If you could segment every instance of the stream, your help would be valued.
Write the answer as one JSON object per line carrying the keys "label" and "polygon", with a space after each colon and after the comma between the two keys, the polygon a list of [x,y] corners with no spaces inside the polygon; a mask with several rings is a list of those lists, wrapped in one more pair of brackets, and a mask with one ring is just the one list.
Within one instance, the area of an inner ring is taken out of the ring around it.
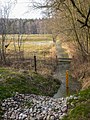
{"label": "stream", "polygon": [[[72,80],[74,79],[69,78],[69,87],[68,91],[67,91],[66,90],[66,70],[69,70],[70,68],[70,63],[66,63],[68,62],[64,63],[66,62],[62,63],[64,62],[58,62],[57,68],[53,76],[55,78],[60,80],[61,82],[60,88],[59,88],[57,92],[54,96],[54,98],[66,97],[67,95],[67,93],[68,92],[69,95],[75,93],[79,90],[80,90],[81,85],[80,84],[77,80]],[[57,58],[64,57],[62,58],[67,57],[68,59],[68,55],[62,47],[61,48],[61,43],[56,43]]]}

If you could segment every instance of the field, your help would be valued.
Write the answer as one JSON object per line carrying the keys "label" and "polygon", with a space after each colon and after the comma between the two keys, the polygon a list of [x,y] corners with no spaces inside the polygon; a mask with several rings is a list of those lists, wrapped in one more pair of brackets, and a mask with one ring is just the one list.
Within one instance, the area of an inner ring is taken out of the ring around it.
{"label": "field", "polygon": [[[52,42],[52,35],[50,34],[19,34],[21,35],[17,34],[7,34],[6,37],[7,40],[12,40],[13,39],[18,40],[18,37],[21,36],[25,42],[26,41],[28,40],[29,41],[34,41],[32,40],[37,41],[47,40],[45,41],[49,40],[47,41],[51,40]],[[2,39],[2,36],[0,34],[0,39]]]}
{"label": "field", "polygon": [[[6,49],[6,59],[7,63],[5,66],[2,64],[1,63],[0,70],[0,120],[1,120],[3,114],[3,110],[1,108],[1,103],[3,100],[4,99],[14,96],[15,93],[17,92],[25,94],[36,94],[48,96],[53,96],[57,91],[60,85],[60,83],[57,79],[53,79],[51,76],[52,73],[56,65],[55,53],[55,47],[52,41],[52,39],[51,35],[28,35],[23,35],[22,39],[19,35],[19,39],[17,34],[12,37],[13,35],[7,35],[6,38],[7,41],[5,42],[6,44],[10,43],[8,47]],[[37,72],[33,72],[35,71],[34,56],[36,56],[36,62]],[[26,37],[26,36],[27,36],[27,40]],[[1,67],[2,66],[4,67]]]}
{"label": "field", "polygon": [[[47,74],[47,72],[51,74],[52,69],[53,65],[55,68],[55,65],[53,64],[56,58],[55,57],[55,52],[56,54],[55,47],[52,40],[52,36],[48,34],[42,35],[29,35],[23,34],[25,35],[20,35],[14,34],[16,35],[8,35],[6,36],[6,40],[5,44],[7,45],[8,43],[9,45],[6,49],[6,55],[7,61],[9,61],[11,66],[13,67],[21,69],[25,69],[34,70],[34,56],[36,56],[37,62],[37,66],[38,72],[42,72],[42,74],[44,70],[44,74]],[[1,35],[0,38],[1,40]]]}

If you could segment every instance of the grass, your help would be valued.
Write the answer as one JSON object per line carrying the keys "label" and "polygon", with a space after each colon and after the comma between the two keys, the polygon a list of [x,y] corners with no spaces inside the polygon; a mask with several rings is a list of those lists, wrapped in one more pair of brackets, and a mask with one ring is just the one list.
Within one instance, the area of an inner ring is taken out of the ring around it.
{"label": "grass", "polygon": [[[55,63],[55,47],[53,46],[52,37],[50,34],[44,34],[40,35],[36,34],[37,35],[33,34],[31,35],[23,34],[22,37],[22,41],[23,41],[21,45],[21,49],[20,47],[21,52],[19,52],[19,49],[17,41],[18,40],[18,36],[17,34],[13,35],[11,34],[12,35],[8,35],[6,36],[7,42],[7,43],[9,43],[8,41],[12,40],[11,41],[11,42],[7,49],[6,50],[6,57],[8,62],[7,63],[9,62],[9,66],[10,65],[15,68],[19,69],[22,68],[20,69],[25,69],[34,70],[34,63],[33,58],[34,60],[34,55],[36,55],[37,59],[37,66],[38,72],[43,74],[44,75],[48,74],[52,74],[52,72],[55,66],[55,64],[53,64],[53,60]],[[19,62],[18,61],[20,60],[23,59],[23,61]],[[15,41],[15,45],[14,47],[14,43]],[[53,50],[51,49],[54,48]],[[13,38],[14,35],[14,39]]]}
{"label": "grass", "polygon": [[[21,42],[19,43],[21,51],[24,51],[24,53],[27,57],[29,52],[30,53],[33,52],[33,53],[39,51],[37,52],[44,51],[49,51],[53,45],[52,39],[52,35],[48,34],[29,34],[31,35],[27,34],[22,34],[19,41]],[[6,52],[8,55],[11,54],[15,53],[15,48],[17,53],[18,52],[19,52],[18,40],[18,36],[20,35],[16,34],[12,35],[14,34],[7,34],[5,40],[5,42],[6,46],[9,42],[10,43],[7,49],[6,48]],[[2,37],[0,34],[0,39],[2,39]]]}
{"label": "grass", "polygon": [[[79,96],[79,98],[75,100],[76,99],[73,99],[69,100],[69,106],[70,108],[68,112],[68,116],[63,119],[64,120],[90,120],[90,88],[87,89],[79,92],[76,96]],[[70,106],[71,102],[74,106],[73,108]]]}
{"label": "grass", "polygon": [[[24,58],[29,58],[34,56],[34,54],[38,56],[38,58],[43,58],[44,54],[48,53],[48,56],[50,54],[50,50],[53,46],[52,42],[51,44],[47,44],[47,43],[43,45],[31,43],[30,42],[28,43],[24,43],[24,48],[22,44],[21,49],[21,51],[25,51],[23,52],[24,54]],[[11,44],[10,45],[7,50],[8,57],[13,56],[15,56],[16,53],[18,54],[19,52],[18,53],[19,49],[17,44],[16,47],[16,51],[15,53],[15,49],[13,43]]]}
{"label": "grass", "polygon": [[[47,35],[49,34],[45,35],[23,35],[21,45],[21,50],[24,50],[25,53],[30,52],[28,53],[32,52],[41,51],[45,51],[49,50],[52,46],[53,44],[52,43],[52,39],[51,35]],[[18,45],[18,41],[17,43],[18,38],[16,37],[19,35],[15,35],[15,39],[14,37],[15,41],[12,40],[14,39],[12,39],[10,44],[8,48],[7,49],[7,54],[8,52],[8,51],[12,51],[16,49],[14,48],[16,47],[17,52],[19,50]],[[12,37],[12,35],[7,35],[7,39],[11,39]],[[41,42],[44,42],[42,45]],[[23,41],[24,39],[24,43]],[[15,43],[15,47],[14,46]],[[27,36],[29,37],[26,37]]]}
{"label": "grass", "polygon": [[[19,45],[21,44],[20,48],[21,51],[23,51],[25,59],[26,58],[32,57],[32,55],[36,54],[37,56],[41,58],[43,55],[44,57],[44,53],[46,54],[47,52],[49,56],[50,52],[49,54],[51,48],[53,47],[52,36],[49,34],[33,34],[29,35],[27,34],[23,34],[22,37],[21,43],[20,42]],[[9,57],[13,56],[12,57],[19,54],[18,37],[18,34],[13,35],[11,34],[12,35],[7,35],[6,38],[6,44],[8,44],[10,40],[11,40],[10,44],[6,50],[7,56]],[[0,38],[1,40],[1,35]],[[14,39],[13,37],[14,35]]]}
{"label": "grass", "polygon": [[[43,41],[41,40],[48,41],[52,41],[52,35],[50,34],[22,34],[19,36],[21,36],[23,41]],[[18,39],[19,35],[17,34],[7,34],[6,36],[6,40],[9,41],[14,41],[12,40],[18,41]],[[0,39],[2,39],[2,36],[0,34]]]}
{"label": "grass", "polygon": [[[18,71],[14,69],[8,68],[0,67],[0,107],[1,107],[1,103],[4,99],[14,96],[16,92],[23,94],[34,94],[38,95],[53,96],[57,91],[60,85],[60,82],[56,79],[54,79],[50,76],[46,78],[39,74],[34,73],[29,71]],[[2,112],[1,108],[0,109],[0,117],[1,117],[3,113]],[[30,106],[32,104],[30,103],[26,103]]]}
{"label": "grass", "polygon": [[30,93],[42,95],[53,96],[53,95],[56,91],[59,86],[58,80],[53,80],[51,77],[47,78],[44,77],[39,74],[34,73],[30,72],[26,72],[26,73],[15,71],[13,68],[12,70],[4,68],[0,68],[0,80],[3,80],[1,81],[0,82],[0,100],[2,100],[8,97],[10,97],[16,93],[14,92],[25,93],[23,94],[28,93]]}

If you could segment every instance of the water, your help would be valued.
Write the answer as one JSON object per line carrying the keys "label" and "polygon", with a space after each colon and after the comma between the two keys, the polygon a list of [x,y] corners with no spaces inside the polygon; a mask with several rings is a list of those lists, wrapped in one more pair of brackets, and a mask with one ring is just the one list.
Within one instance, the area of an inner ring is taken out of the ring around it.
{"label": "water", "polygon": [[[74,93],[78,90],[80,89],[80,83],[77,81],[70,78],[69,79],[69,87],[68,92],[66,89],[66,70],[69,70],[70,66],[70,63],[61,63],[59,62],[56,70],[54,76],[53,74],[54,78],[55,78],[60,80],[61,82],[60,88],[59,88],[57,92],[54,96],[54,98],[66,97],[67,96],[67,92],[70,93],[68,94],[73,94]],[[56,44],[57,54],[57,56],[58,58],[63,57],[68,57],[68,54],[64,52],[66,51],[61,47],[61,44]]]}

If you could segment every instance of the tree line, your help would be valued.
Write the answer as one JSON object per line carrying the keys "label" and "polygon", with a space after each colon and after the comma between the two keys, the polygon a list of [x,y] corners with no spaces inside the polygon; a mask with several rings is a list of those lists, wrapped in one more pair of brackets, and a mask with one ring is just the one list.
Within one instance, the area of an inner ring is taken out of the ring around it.
{"label": "tree line", "polygon": [[47,24],[45,23],[47,23],[49,19],[43,19],[45,18],[41,19],[12,19],[0,18],[0,34],[4,34],[2,33],[9,34],[47,34],[51,32],[47,30]]}
{"label": "tree line", "polygon": [[[1,64],[8,64],[6,50],[7,52],[7,49],[11,42],[13,42],[14,48],[15,48],[14,53],[15,53],[15,57],[17,57],[21,58],[24,50],[24,47],[22,51],[21,49],[24,43],[24,41],[23,37],[25,33],[28,37],[29,34],[49,34],[51,33],[50,30],[46,29],[48,28],[47,25],[47,24],[49,20],[48,18],[44,19],[45,18],[41,19],[34,19],[36,20],[30,19],[11,19],[1,18],[0,21],[0,58]],[[18,46],[18,50],[17,51],[16,46]],[[9,37],[7,36],[12,35]],[[16,37],[15,35],[16,33]],[[18,55],[20,56],[17,56]]]}

